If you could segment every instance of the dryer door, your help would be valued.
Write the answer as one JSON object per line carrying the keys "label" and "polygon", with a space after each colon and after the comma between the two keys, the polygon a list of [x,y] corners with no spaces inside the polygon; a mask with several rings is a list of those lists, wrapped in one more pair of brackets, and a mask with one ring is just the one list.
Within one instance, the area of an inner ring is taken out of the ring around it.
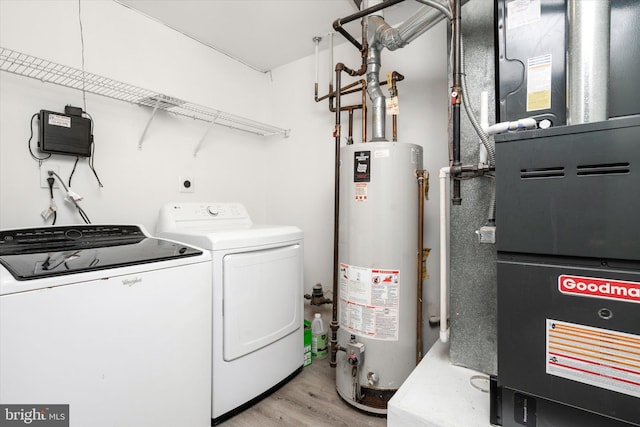
{"label": "dryer door", "polygon": [[303,252],[301,243],[274,248],[229,254],[224,256],[223,265],[223,356],[225,361],[231,361],[268,345],[302,327]]}

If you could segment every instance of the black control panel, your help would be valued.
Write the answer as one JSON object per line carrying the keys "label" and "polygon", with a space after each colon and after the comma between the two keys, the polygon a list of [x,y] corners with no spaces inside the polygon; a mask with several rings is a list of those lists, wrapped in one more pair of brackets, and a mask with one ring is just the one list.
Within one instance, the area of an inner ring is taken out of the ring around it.
{"label": "black control panel", "polygon": [[14,276],[16,280],[28,280],[52,276],[62,276],[76,273],[142,264],[200,255],[202,251],[183,244],[147,236],[140,227],[133,225],[76,225],[72,226],[58,226],[5,230],[0,231],[0,264]]}
{"label": "black control panel", "polygon": [[86,226],[72,226],[50,227],[32,228],[0,231],[0,255],[8,255],[18,253],[27,253],[31,251],[42,251],[43,249],[61,247],[69,248],[71,247],[86,248],[126,242],[133,242],[143,240],[145,236],[140,227],[132,225],[104,225]]}

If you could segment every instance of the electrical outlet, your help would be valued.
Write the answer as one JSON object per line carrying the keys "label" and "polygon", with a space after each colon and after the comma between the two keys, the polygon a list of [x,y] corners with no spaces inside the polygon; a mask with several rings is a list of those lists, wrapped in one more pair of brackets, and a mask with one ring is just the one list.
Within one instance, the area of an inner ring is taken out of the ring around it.
{"label": "electrical outlet", "polygon": [[192,178],[188,176],[180,176],[179,179],[179,192],[184,193],[194,193],[195,189],[194,182]]}
{"label": "electrical outlet", "polygon": [[[40,168],[40,187],[48,189],[49,187],[47,180],[49,177],[48,171],[52,171],[59,175],[59,165],[49,165],[45,163]],[[58,180],[54,177],[54,188],[59,188],[59,184]]]}

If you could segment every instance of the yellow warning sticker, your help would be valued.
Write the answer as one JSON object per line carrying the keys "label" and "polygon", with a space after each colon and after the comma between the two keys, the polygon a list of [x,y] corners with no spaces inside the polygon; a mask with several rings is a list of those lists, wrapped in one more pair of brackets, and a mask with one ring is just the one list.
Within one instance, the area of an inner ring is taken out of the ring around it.
{"label": "yellow warning sticker", "polygon": [[546,334],[546,373],[552,375],[637,397],[640,397],[640,336],[549,319],[547,319]]}
{"label": "yellow warning sticker", "polygon": [[527,103],[526,110],[531,111],[542,110],[551,108],[551,88],[552,66],[552,59],[551,54],[529,58],[527,64]]}

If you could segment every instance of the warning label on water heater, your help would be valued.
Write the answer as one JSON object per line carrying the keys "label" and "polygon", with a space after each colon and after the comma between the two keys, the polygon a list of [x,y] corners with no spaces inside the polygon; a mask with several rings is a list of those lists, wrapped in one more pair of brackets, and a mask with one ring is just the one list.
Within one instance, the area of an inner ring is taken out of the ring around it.
{"label": "warning label on water heater", "polygon": [[547,319],[546,334],[546,373],[571,380],[640,398],[640,336],[609,330]]}
{"label": "warning label on water heater", "polygon": [[371,182],[371,161],[371,151],[359,151],[354,153],[354,171],[353,182]]}
{"label": "warning label on water heater", "polygon": [[399,307],[400,271],[391,269],[370,269],[340,263],[340,293],[339,304],[341,325],[353,334],[381,340],[397,341],[399,326]]}

